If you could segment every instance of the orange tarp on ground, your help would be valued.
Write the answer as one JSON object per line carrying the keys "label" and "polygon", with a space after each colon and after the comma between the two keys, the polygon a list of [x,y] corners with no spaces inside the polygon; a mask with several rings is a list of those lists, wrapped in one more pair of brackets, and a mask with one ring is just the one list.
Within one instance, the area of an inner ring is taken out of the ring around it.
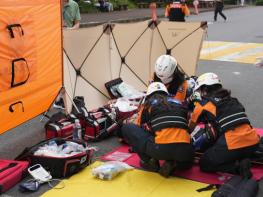
{"label": "orange tarp on ground", "polygon": [[57,95],[62,85],[62,67],[61,16],[61,9],[60,0],[1,0],[0,5],[0,94],[0,134],[38,115],[47,110]]}

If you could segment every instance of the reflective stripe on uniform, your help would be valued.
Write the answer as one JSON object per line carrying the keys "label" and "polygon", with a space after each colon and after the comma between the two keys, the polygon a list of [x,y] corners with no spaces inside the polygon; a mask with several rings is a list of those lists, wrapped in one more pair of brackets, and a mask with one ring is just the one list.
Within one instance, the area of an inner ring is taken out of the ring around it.
{"label": "reflective stripe on uniform", "polygon": [[188,125],[184,122],[182,121],[164,121],[164,122],[153,124],[155,125],[152,125],[153,128],[160,125],[170,123],[177,123],[182,124],[186,126]]}
{"label": "reflective stripe on uniform", "polygon": [[173,8],[182,8],[182,5],[178,3],[179,4],[174,3],[170,5],[170,9]]}
{"label": "reflective stripe on uniform", "polygon": [[222,128],[232,123],[240,120],[244,120],[247,119],[249,121],[247,117],[241,117],[243,118],[239,118],[226,123],[221,126]]}
{"label": "reflective stripe on uniform", "polygon": [[242,114],[246,115],[245,112],[238,112],[240,113],[233,114],[223,118],[219,120],[219,124],[220,123],[226,119],[234,116]]}
{"label": "reflective stripe on uniform", "polygon": [[183,121],[188,121],[184,118],[179,116],[162,116],[164,117],[159,117],[154,119],[151,121],[152,123],[158,120],[168,118],[177,118],[185,120]]}

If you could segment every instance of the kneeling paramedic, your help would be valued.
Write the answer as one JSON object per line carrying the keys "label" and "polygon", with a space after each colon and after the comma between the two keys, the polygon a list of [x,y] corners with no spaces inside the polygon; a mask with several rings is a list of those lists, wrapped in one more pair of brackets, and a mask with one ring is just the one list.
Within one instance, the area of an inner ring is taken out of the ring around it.
{"label": "kneeling paramedic", "polygon": [[[188,130],[187,109],[183,107],[179,101],[168,97],[168,92],[164,84],[158,82],[154,82],[149,85],[147,91],[145,101],[143,105],[143,110],[140,117],[138,117],[138,125],[134,124],[127,124],[122,127],[122,134],[125,140],[131,145],[133,150],[138,154],[141,160],[140,163],[141,167],[147,170],[158,172],[165,177],[169,177],[175,170],[186,169],[192,166],[194,152],[190,142],[190,137]],[[165,160],[164,164],[160,168],[159,160]]]}
{"label": "kneeling paramedic", "polygon": [[178,100],[183,103],[185,103],[188,97],[192,94],[192,90],[195,85],[192,78],[187,79],[185,75],[181,69],[177,61],[173,56],[169,55],[162,55],[157,58],[155,65],[155,70],[152,81],[157,82],[159,82],[164,83],[170,95],[171,96],[177,100]]}
{"label": "kneeling paramedic", "polygon": [[259,141],[259,137],[254,129],[251,125],[243,106],[237,99],[232,97],[230,91],[222,88],[222,85],[217,75],[213,73],[205,73],[198,78],[197,81],[196,91],[199,91],[201,95],[201,100],[195,103],[195,107],[191,117],[189,125],[191,133],[199,121],[205,120],[211,123],[217,134],[217,138],[213,145],[205,151],[200,160],[200,167],[202,171],[209,172],[216,172],[216,171],[239,174],[245,177],[249,177],[252,175],[250,171],[250,161],[249,159],[253,154],[257,148]]}
{"label": "kneeling paramedic", "polygon": [[[152,79],[151,78],[150,83],[156,82],[160,82],[164,84],[168,92],[169,96],[182,103],[182,104],[191,108],[191,106],[188,106],[189,101],[188,103],[189,98],[192,94],[194,88],[196,84],[195,83],[195,79],[191,78],[187,78],[177,61],[173,56],[169,55],[162,55],[157,58],[157,59],[155,63],[155,67]],[[138,115],[140,117],[143,109],[142,105],[141,107],[140,105]]]}

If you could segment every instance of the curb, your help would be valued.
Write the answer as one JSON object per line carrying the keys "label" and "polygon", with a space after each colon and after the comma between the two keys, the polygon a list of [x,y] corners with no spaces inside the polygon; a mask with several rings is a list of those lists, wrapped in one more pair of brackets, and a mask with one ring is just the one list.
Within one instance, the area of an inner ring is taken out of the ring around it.
{"label": "curb", "polygon": [[[82,23],[80,24],[80,28],[83,28],[96,26],[107,23],[129,23],[142,21],[146,20],[150,20],[152,18],[150,17],[141,17],[137,18],[133,18],[121,19],[107,21],[99,22],[94,22]],[[238,5],[234,5],[232,6],[228,6],[224,7],[224,10],[229,9],[233,9],[243,7],[245,6]],[[199,13],[208,12],[210,11],[214,11],[214,8],[208,8],[206,9],[200,10]],[[160,14],[162,15],[158,15],[158,18],[163,18],[165,17],[164,14]]]}

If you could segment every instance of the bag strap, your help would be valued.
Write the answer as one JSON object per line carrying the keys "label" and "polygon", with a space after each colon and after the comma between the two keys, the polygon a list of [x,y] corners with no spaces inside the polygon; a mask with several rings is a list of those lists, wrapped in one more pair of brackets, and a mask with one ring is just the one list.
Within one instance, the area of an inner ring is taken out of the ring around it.
{"label": "bag strap", "polygon": [[9,165],[1,169],[0,168],[0,173],[1,173],[6,170],[10,168],[14,167],[19,163],[9,163]]}
{"label": "bag strap", "polygon": [[200,192],[207,191],[211,190],[215,188],[217,189],[222,185],[218,184],[209,184],[208,186],[201,188],[200,188],[195,191]]}
{"label": "bag strap", "polygon": [[[49,120],[46,125],[51,123],[52,124],[57,124],[61,129],[64,125],[59,121],[63,120],[71,122],[75,122],[76,121],[74,120],[78,118],[73,114],[66,115],[66,114],[61,114],[61,116],[62,118],[60,120],[52,119],[52,117],[49,117]],[[62,117],[62,115],[64,115],[64,117]]]}
{"label": "bag strap", "polygon": [[102,108],[104,107],[98,109],[100,110],[97,111],[101,111],[103,114],[104,115],[108,118],[115,123],[120,124],[110,116],[111,112],[106,108]]}

